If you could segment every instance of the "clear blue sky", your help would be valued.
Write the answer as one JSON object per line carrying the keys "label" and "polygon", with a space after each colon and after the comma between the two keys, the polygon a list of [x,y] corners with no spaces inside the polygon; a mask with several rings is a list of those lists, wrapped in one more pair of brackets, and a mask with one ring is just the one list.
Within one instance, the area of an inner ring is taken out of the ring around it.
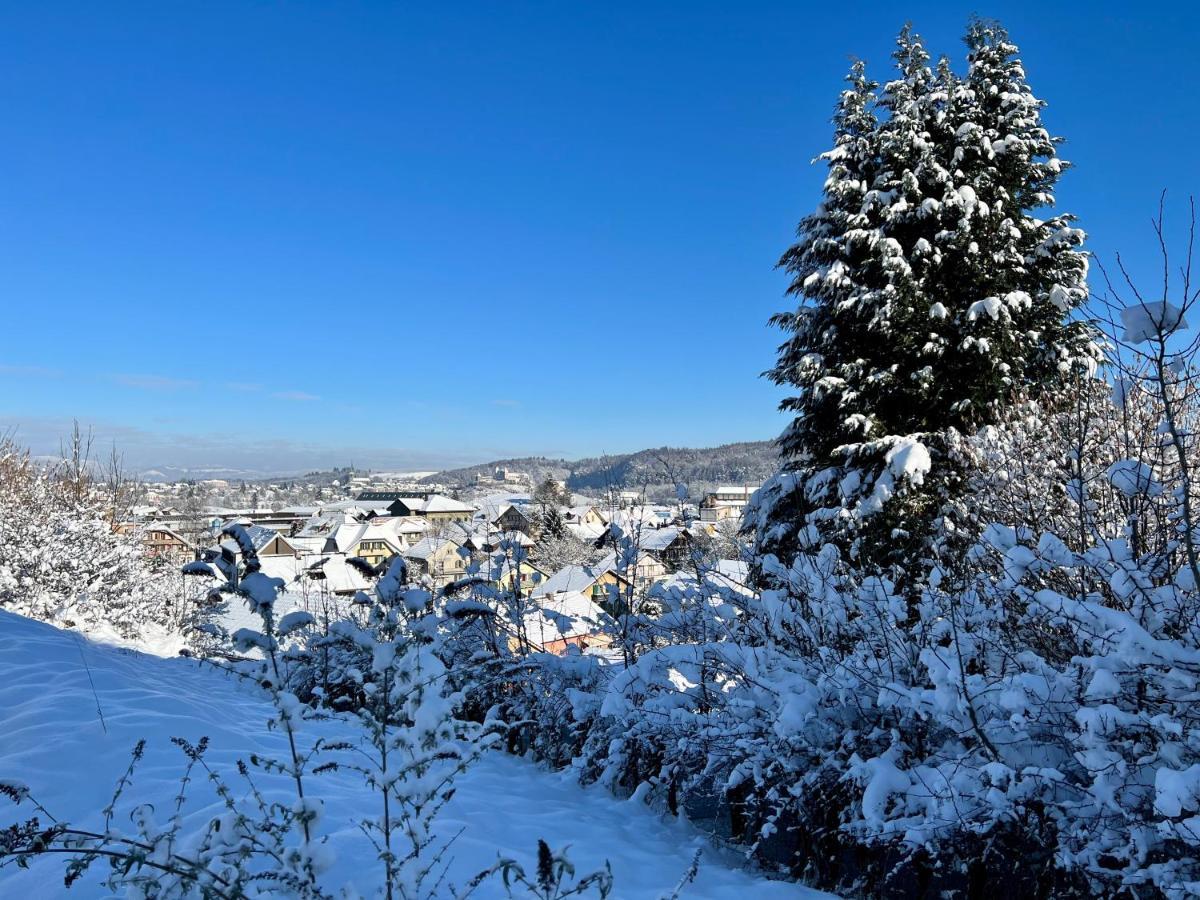
{"label": "clear blue sky", "polygon": [[0,8],[0,420],[43,451],[73,415],[120,441],[132,461],[293,469],[336,462],[417,468],[513,453],[584,454],[773,437],[781,428],[776,391],[761,379],[780,337],[764,321],[784,304],[785,277],[772,266],[817,198],[823,171],[808,161],[830,143],[829,117],[852,54],[885,79],[894,34],[909,17],[934,51],[962,59],[961,34],[971,11],[1001,18],[1020,45],[1034,90],[1051,104],[1045,118],[1077,166],[1061,183],[1060,207],[1078,214],[1096,252],[1149,253],[1146,222],[1164,186],[1179,202],[1198,187],[1200,120],[1195,103],[1200,25],[1183,4],[717,3],[156,3],[4,3]]}

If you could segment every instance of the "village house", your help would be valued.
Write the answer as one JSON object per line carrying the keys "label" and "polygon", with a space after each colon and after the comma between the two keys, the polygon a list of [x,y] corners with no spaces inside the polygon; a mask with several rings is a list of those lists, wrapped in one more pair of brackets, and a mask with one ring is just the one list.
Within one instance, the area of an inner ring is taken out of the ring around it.
{"label": "village house", "polygon": [[[625,536],[635,544],[640,554],[645,553],[659,561],[666,570],[663,574],[675,572],[688,563],[694,538],[688,529],[677,525],[666,525],[659,527],[645,525],[625,532]],[[597,542],[597,547],[615,547],[616,543],[612,529],[608,529]]]}
{"label": "village house", "polygon": [[608,519],[598,507],[593,505],[580,505],[570,507],[564,510],[563,514],[564,522],[568,525],[581,525],[602,528],[609,524]]}
{"label": "village house", "polygon": [[475,513],[475,507],[442,495],[434,494],[425,499],[407,498],[398,499],[390,506],[391,514],[397,516],[419,516],[425,518],[432,525],[437,525],[455,522],[471,522]]}
{"label": "village house", "polygon": [[751,497],[759,487],[754,485],[734,485],[719,487],[705,496],[700,505],[700,519],[704,522],[715,522],[731,519],[740,518]]}
{"label": "village house", "polygon": [[357,505],[375,511],[377,515],[392,516],[409,515],[401,510],[400,501],[427,501],[433,494],[433,490],[417,489],[406,489],[404,490],[366,490],[357,494],[352,502]]}
{"label": "village house", "polygon": [[412,546],[424,537],[430,526],[423,519],[396,517],[374,518],[362,523],[346,523],[339,526],[328,536],[323,548],[324,552],[337,552],[363,559],[372,565],[378,566]]}
{"label": "village house", "polygon": [[664,562],[654,555],[643,549],[639,551],[633,567],[635,585],[644,590],[670,574],[670,570]]}
{"label": "village house", "polygon": [[614,570],[615,556],[611,554],[600,562],[592,565],[581,564],[567,565],[536,586],[530,593],[530,598],[544,603],[554,599],[558,595],[574,593],[586,595],[595,603],[603,604],[609,602],[612,597],[625,591],[629,585],[629,581]]}
{"label": "village house", "polygon": [[538,518],[533,505],[512,503],[507,506],[500,514],[493,519],[492,524],[500,531],[517,531],[536,537],[540,530]]}
{"label": "village house", "polygon": [[460,544],[446,537],[428,536],[405,550],[402,555],[409,564],[414,575],[427,576],[435,587],[443,587],[465,576],[467,564]]}
{"label": "village house", "polygon": [[676,571],[688,563],[694,538],[688,529],[677,526],[665,526],[658,529],[650,529],[640,533],[638,543],[640,549],[659,560],[670,571]]}
{"label": "village house", "polygon": [[316,589],[319,593],[346,598],[352,597],[360,591],[366,591],[370,586],[364,574],[347,561],[351,558],[343,553],[332,553],[305,558],[306,565],[302,574],[302,582]]}
{"label": "village house", "polygon": [[527,503],[530,499],[527,493],[519,492],[501,492],[497,491],[475,496],[471,500],[478,508],[476,517],[492,524],[498,516],[505,511],[509,505],[516,503]]}
{"label": "village house", "polygon": [[525,558],[519,562],[507,557],[503,557],[498,560],[488,558],[480,565],[479,576],[484,579],[497,590],[513,593],[519,591],[524,596],[528,596],[540,584],[548,580],[549,576],[544,570]]}
{"label": "village house", "polygon": [[[606,646],[611,643],[611,638],[604,634],[600,624],[604,616],[603,608],[587,594],[579,592],[564,592],[544,599],[537,609],[522,617],[523,637],[529,642],[531,650],[564,655],[574,648],[579,651]],[[515,651],[520,651],[520,640],[513,639],[512,646]]]}
{"label": "village house", "polygon": [[295,557],[299,555],[299,551],[288,538],[273,529],[255,525],[247,529],[255,543],[255,550],[260,557],[269,556],[286,556]]}
{"label": "village house", "polygon": [[161,525],[146,525],[136,522],[122,522],[116,526],[115,531],[126,535],[137,534],[140,530],[144,548],[147,555],[172,560],[184,561],[194,558],[195,549],[192,543],[174,529]]}

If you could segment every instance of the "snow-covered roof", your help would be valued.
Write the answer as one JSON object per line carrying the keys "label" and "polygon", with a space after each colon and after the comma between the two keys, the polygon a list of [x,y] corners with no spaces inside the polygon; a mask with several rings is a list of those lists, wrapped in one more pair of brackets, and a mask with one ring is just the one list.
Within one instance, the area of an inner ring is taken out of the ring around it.
{"label": "snow-covered roof", "polygon": [[448,538],[435,536],[429,536],[422,539],[403,552],[403,557],[415,559],[424,560],[429,558],[448,545],[454,548],[460,548],[460,544]]}
{"label": "snow-covered roof", "polygon": [[542,569],[527,560],[522,559],[519,564],[509,556],[502,556],[494,557],[490,556],[479,565],[479,576],[490,581],[497,581],[505,577],[518,572],[540,576],[543,581],[546,576]]}
{"label": "snow-covered roof", "polygon": [[668,521],[674,517],[674,512],[670,507],[653,505],[641,505],[630,507],[626,509],[613,511],[611,522],[618,525],[628,533],[632,533],[639,528],[647,528]]}
{"label": "snow-covered roof", "polygon": [[493,530],[488,533],[488,541],[491,546],[497,546],[506,541],[526,548],[534,546],[537,542],[530,535],[518,530],[511,530],[505,531]]}
{"label": "snow-covered roof", "polygon": [[577,522],[573,523],[566,523],[566,527],[569,532],[577,538],[585,542],[593,542],[600,538],[605,532],[605,526]]}
{"label": "snow-covered roof", "polygon": [[567,592],[549,598],[536,610],[523,616],[526,634],[535,645],[543,647],[553,642],[591,634],[598,630],[598,625],[604,614],[601,608],[586,595],[579,592]]}
{"label": "snow-covered roof", "polygon": [[491,517],[492,522],[506,515],[510,510],[515,512],[528,520],[532,518],[533,512],[527,503],[509,503],[502,508],[499,513]]}
{"label": "snow-covered roof", "polygon": [[324,535],[299,535],[297,536],[290,536],[286,539],[298,551],[303,554],[317,554],[322,550],[327,539]]}
{"label": "snow-covered roof", "polygon": [[668,526],[661,528],[644,528],[634,536],[639,548],[651,552],[662,552],[672,545],[685,530],[676,526]]}
{"label": "snow-covered roof", "polygon": [[373,541],[383,541],[398,552],[402,549],[403,542],[401,535],[423,533],[429,526],[426,522],[404,517],[380,517],[361,523],[347,523],[339,526],[330,536],[338,552],[347,552],[364,540]]}
{"label": "snow-covered roof", "polygon": [[308,567],[310,561],[305,559],[287,555],[265,556],[260,559],[261,571],[268,576],[282,579],[288,585],[300,578]]}
{"label": "snow-covered roof", "polygon": [[436,494],[429,497],[425,504],[425,513],[448,512],[461,512],[472,513],[475,511],[475,507],[457,500],[441,495]]}
{"label": "snow-covered roof", "polygon": [[443,536],[449,537],[457,543],[463,546],[470,544],[478,548],[488,542],[488,531],[485,523],[456,521],[446,524]]}
{"label": "snow-covered roof", "polygon": [[475,503],[481,515],[488,520],[492,521],[501,514],[508,506],[518,502],[526,502],[530,499],[527,493],[515,492],[493,492],[475,498]]}
{"label": "snow-covered roof", "polygon": [[274,539],[279,536],[279,532],[275,529],[263,526],[252,524],[244,527],[245,532],[249,538],[255,550],[258,551],[265,547]]}
{"label": "snow-covered roof", "polygon": [[325,586],[330,592],[347,593],[368,588],[370,584],[359,570],[347,564],[348,557],[343,553],[333,553],[308,559],[306,571],[310,576],[318,573],[323,576]]}
{"label": "snow-covered roof", "polygon": [[473,514],[477,509],[473,506],[443,495],[434,494],[425,499],[415,498],[401,498],[397,501],[417,515],[426,515],[440,513],[454,513]]}
{"label": "snow-covered roof", "polygon": [[363,500],[351,499],[324,504],[321,508],[322,512],[326,510],[348,512],[373,512],[378,513],[388,510],[393,501],[377,500]]}
{"label": "snow-covered roof", "polygon": [[327,535],[341,525],[358,521],[357,517],[345,511],[331,511],[322,511],[319,516],[311,517],[300,530],[299,534],[304,536],[315,535]]}
{"label": "snow-covered roof", "polygon": [[587,565],[578,564],[565,566],[540,584],[531,593],[532,598],[550,597],[556,594],[586,591],[601,577],[612,569],[615,562],[615,555],[611,554],[598,563]]}

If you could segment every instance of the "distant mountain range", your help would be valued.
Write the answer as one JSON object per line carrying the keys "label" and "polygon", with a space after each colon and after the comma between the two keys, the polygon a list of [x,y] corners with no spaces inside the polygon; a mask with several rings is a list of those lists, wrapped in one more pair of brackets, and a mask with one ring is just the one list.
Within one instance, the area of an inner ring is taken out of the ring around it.
{"label": "distant mountain range", "polygon": [[693,497],[717,484],[758,484],[774,473],[778,467],[778,451],[774,440],[736,443],[701,449],[661,447],[631,453],[587,458],[573,461],[540,457],[512,458],[440,472],[424,481],[467,485],[480,475],[489,475],[499,468],[529,474],[537,483],[548,477],[563,480],[571,490],[586,494],[601,493],[610,488],[622,490],[645,490],[651,497],[674,493],[676,483],[687,485]]}
{"label": "distant mountain range", "polygon": [[[718,484],[759,484],[778,469],[777,447],[772,440],[736,443],[702,449],[662,447],[621,454],[572,460],[542,457],[526,457],[497,460],[472,466],[436,472],[411,472],[402,474],[433,484],[469,485],[481,474],[491,475],[498,468],[529,474],[536,484],[549,477],[566,481],[571,490],[586,494],[601,494],[610,488],[620,490],[646,490],[651,497],[674,495],[676,482],[687,485],[694,496]],[[345,468],[292,474],[215,466],[207,467],[157,466],[135,473],[144,482],[174,482],[219,479],[231,482],[259,483],[285,481],[300,485],[326,485],[355,473]]]}
{"label": "distant mountain range", "polygon": [[135,474],[142,482],[161,483],[188,481],[197,481],[217,479],[229,481],[249,481],[265,480],[271,477],[269,473],[255,470],[231,468],[215,466],[209,467],[158,466],[140,471]]}

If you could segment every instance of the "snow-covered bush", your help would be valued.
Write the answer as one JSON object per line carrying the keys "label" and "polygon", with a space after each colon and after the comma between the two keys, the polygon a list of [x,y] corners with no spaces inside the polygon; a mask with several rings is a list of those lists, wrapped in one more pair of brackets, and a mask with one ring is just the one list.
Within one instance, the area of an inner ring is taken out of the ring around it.
{"label": "snow-covered bush", "polygon": [[[204,760],[205,745],[180,744],[189,760],[170,821],[156,822],[148,805],[130,811],[136,833],[126,834],[112,826],[122,787],[109,807],[103,832],[84,832],[50,818],[49,826],[32,819],[0,835],[0,863],[42,853],[72,854],[69,875],[104,857],[115,862],[108,886],[124,888],[139,896],[240,898],[255,893],[314,898],[335,896],[322,877],[333,861],[321,833],[320,775],[336,769],[356,771],[378,799],[378,807],[358,823],[380,862],[379,888],[388,898],[431,900],[445,895],[444,860],[450,841],[432,828],[437,813],[452,794],[454,778],[499,737],[498,728],[467,721],[456,715],[464,697],[451,686],[439,652],[444,636],[429,593],[406,584],[401,560],[378,583],[374,597],[363,597],[361,621],[341,621],[332,626],[346,657],[360,661],[359,669],[347,664],[340,675],[359,687],[353,714],[360,724],[359,739],[330,744],[304,735],[304,722],[327,713],[303,702],[291,688],[305,653],[281,649],[288,638],[314,624],[311,614],[297,610],[277,619],[274,606],[283,582],[263,574],[252,541],[240,525],[232,524],[223,533],[242,549],[239,574],[217,590],[241,598],[261,620],[261,629],[241,628],[231,636],[234,646],[251,657],[241,668],[271,697],[275,713],[271,724],[286,736],[288,752],[282,759],[253,755],[237,767],[251,789],[239,795],[229,787],[225,773],[210,770]],[[188,783],[196,766],[206,771],[228,811],[186,834],[181,821]],[[295,790],[292,803],[264,802],[249,774],[254,768],[286,776]],[[10,798],[23,802],[30,799],[14,790]]]}
{"label": "snow-covered bush", "polygon": [[138,535],[115,534],[102,490],[89,480],[87,465],[66,463],[48,469],[35,465],[27,452],[6,437],[0,440],[0,607],[35,618],[85,630],[114,632],[122,638],[161,640],[165,635],[178,634],[195,611],[174,568],[167,561],[148,556]]}
{"label": "snow-covered bush", "polygon": [[[554,852],[544,840],[538,840],[536,866],[532,879],[516,859],[502,858],[491,868],[477,875],[470,887],[477,886],[490,878],[500,877],[510,896],[515,888],[533,900],[564,900],[569,897],[590,894],[594,889],[600,900],[609,896],[613,888],[613,878],[609,867],[575,879],[575,869],[565,850]],[[675,900],[684,885],[693,879],[695,865],[672,896],[663,900]]]}

